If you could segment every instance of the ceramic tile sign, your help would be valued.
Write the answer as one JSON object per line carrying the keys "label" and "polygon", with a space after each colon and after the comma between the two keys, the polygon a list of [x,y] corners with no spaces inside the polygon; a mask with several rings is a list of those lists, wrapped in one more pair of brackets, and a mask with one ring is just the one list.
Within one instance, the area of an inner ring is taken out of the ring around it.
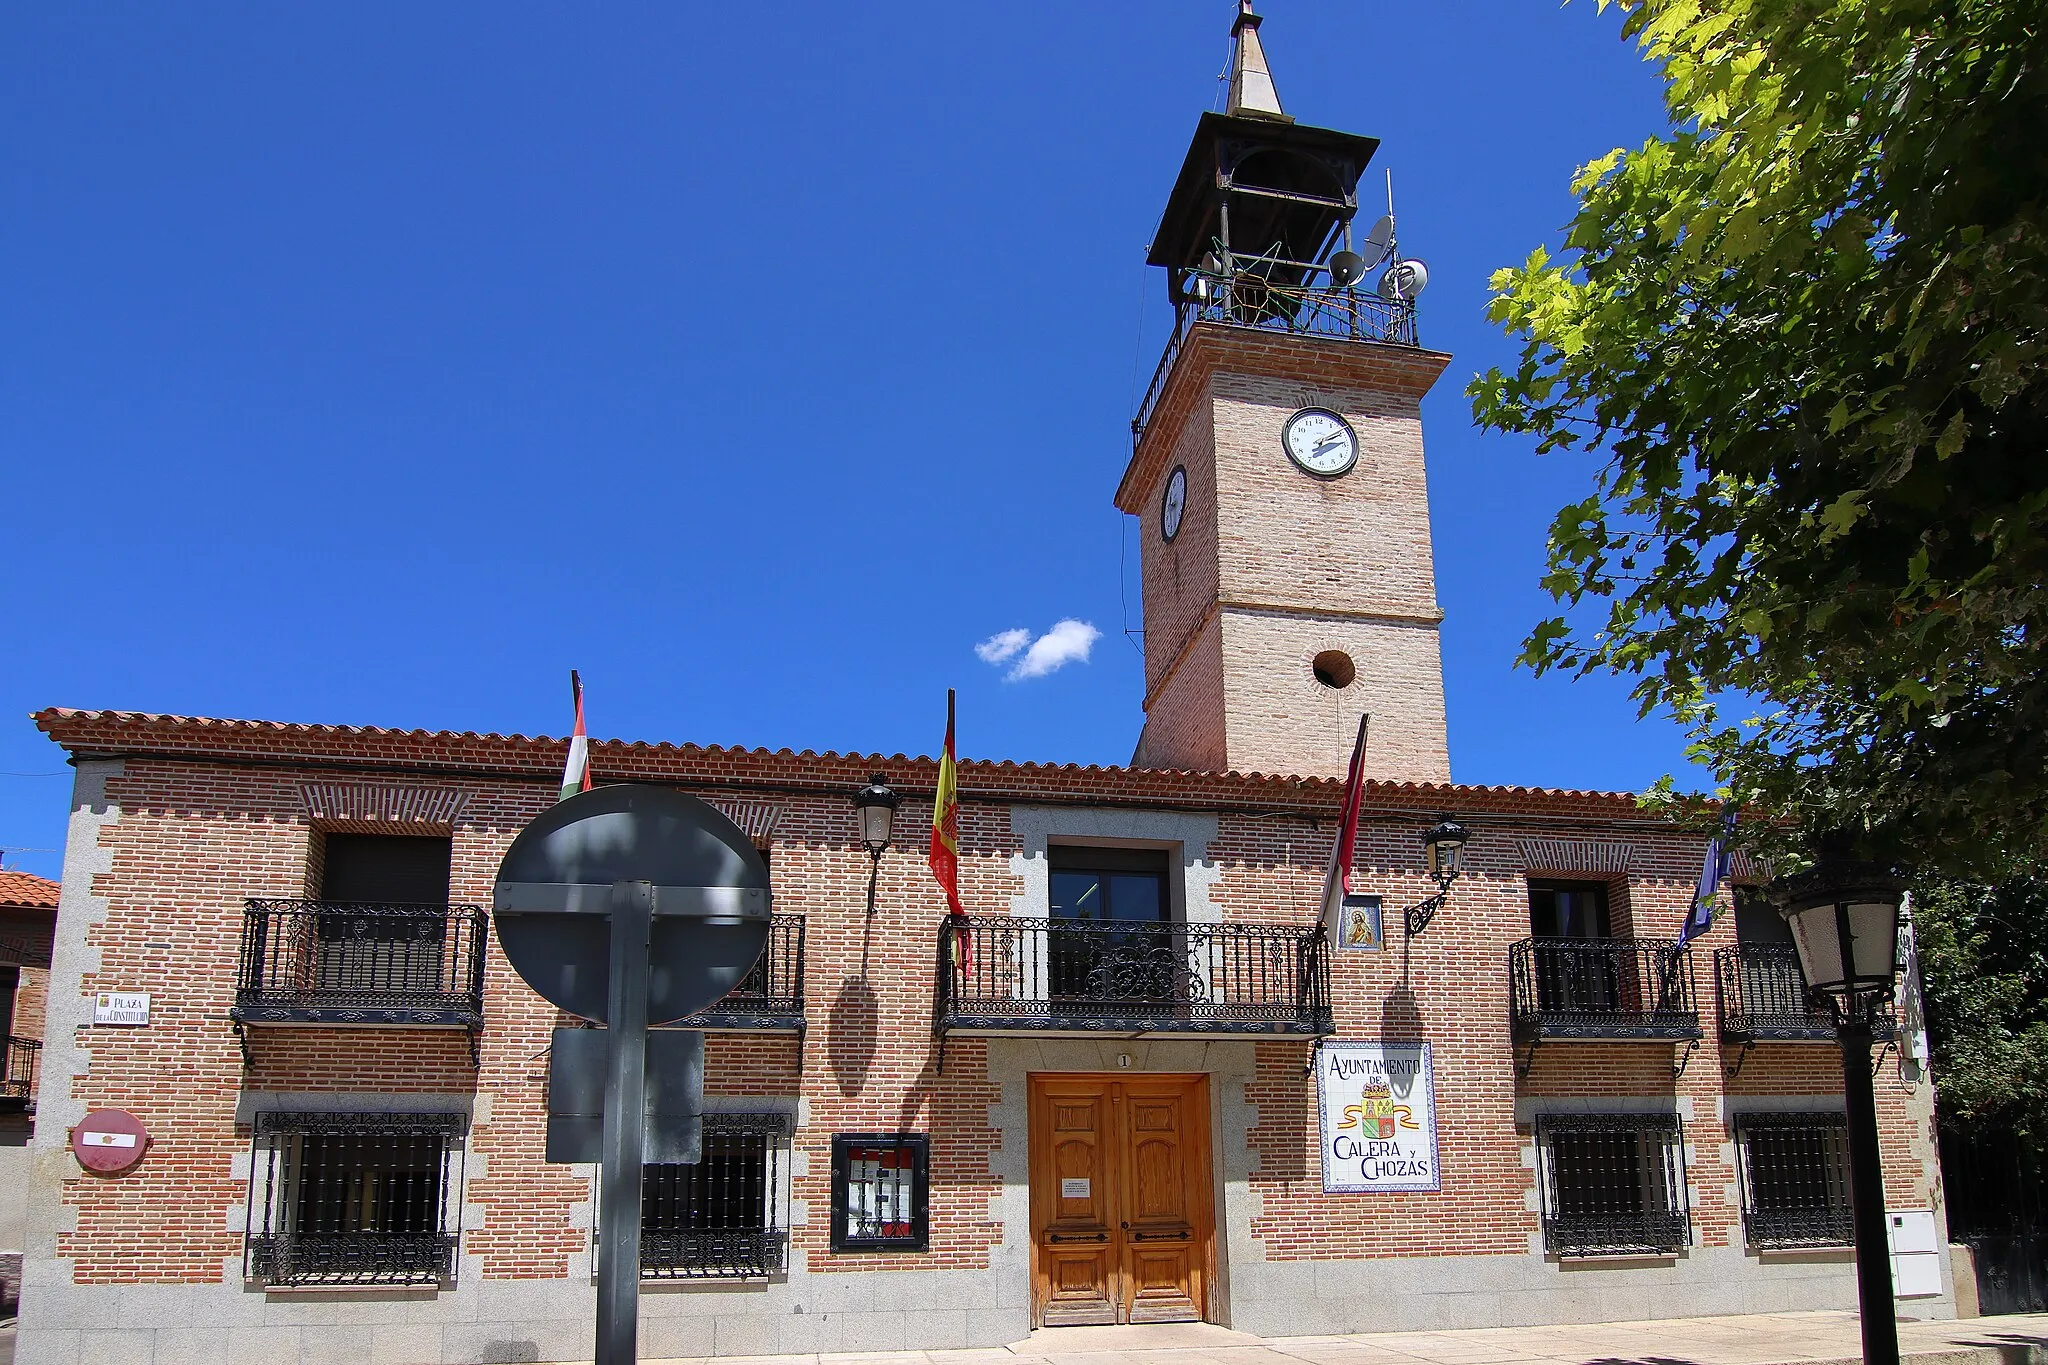
{"label": "ceramic tile sign", "polygon": [[1376,895],[1347,894],[1343,897],[1336,942],[1342,949],[1376,951],[1384,949],[1382,897]]}
{"label": "ceramic tile sign", "polygon": [[94,1025],[147,1026],[150,1021],[150,997],[149,993],[111,992],[98,992],[95,997],[93,1020]]}
{"label": "ceramic tile sign", "polygon": [[1428,1042],[1356,1042],[1330,1040],[1322,1044],[1316,1060],[1323,1180],[1324,1192],[1439,1191],[1440,1185],[1431,1051]]}
{"label": "ceramic tile sign", "polygon": [[112,1176],[124,1173],[139,1164],[151,1144],[151,1139],[141,1123],[131,1114],[122,1109],[91,1111],[70,1133],[70,1146],[81,1167],[96,1174]]}

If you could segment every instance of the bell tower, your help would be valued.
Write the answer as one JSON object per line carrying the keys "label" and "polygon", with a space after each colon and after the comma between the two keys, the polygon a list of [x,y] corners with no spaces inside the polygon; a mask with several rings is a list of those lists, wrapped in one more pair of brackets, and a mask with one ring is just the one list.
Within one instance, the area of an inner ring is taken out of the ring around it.
{"label": "bell tower", "polygon": [[[1393,223],[1384,219],[1352,250],[1358,183],[1378,144],[1376,139],[1298,124],[1282,110],[1249,0],[1240,0],[1227,113],[1203,113],[1152,243],[1147,263],[1164,268],[1175,315],[1172,335],[1133,425],[1134,449],[1114,501],[1141,524],[1146,716],[1134,766],[1342,776],[1361,711],[1373,715],[1365,772],[1378,780],[1450,780],[1420,403],[1451,358],[1417,344],[1414,294],[1426,276],[1416,263],[1387,257]],[[1375,291],[1363,278],[1382,257],[1390,262]]]}

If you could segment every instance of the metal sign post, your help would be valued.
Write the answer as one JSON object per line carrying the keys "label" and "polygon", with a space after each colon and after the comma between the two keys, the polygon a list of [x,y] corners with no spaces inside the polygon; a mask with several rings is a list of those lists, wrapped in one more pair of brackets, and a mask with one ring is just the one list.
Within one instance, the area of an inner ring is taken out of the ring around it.
{"label": "metal sign post", "polygon": [[596,1365],[631,1365],[636,1359],[643,1193],[645,1069],[648,981],[652,934],[653,885],[645,881],[614,885],[611,900],[607,1067],[599,1216],[602,1235],[598,1249]]}
{"label": "metal sign post", "polygon": [[[701,1105],[693,1069],[686,1115],[647,1114],[649,1026],[689,1016],[714,1003],[739,983],[766,946],[771,923],[766,864],[747,836],[727,817],[697,799],[666,788],[622,785],[592,789],[559,803],[523,829],[505,855],[494,892],[494,917],[500,945],[520,977],[557,1008],[605,1024],[603,1116],[600,1161],[596,1365],[632,1365],[636,1361],[644,1166],[650,1124],[657,1125],[654,1146],[664,1160],[693,1147]],[[550,1159],[586,1160],[567,1130],[559,1153],[552,1132],[557,1098],[551,1093]],[[673,1116],[689,1125],[687,1143],[660,1125]]]}

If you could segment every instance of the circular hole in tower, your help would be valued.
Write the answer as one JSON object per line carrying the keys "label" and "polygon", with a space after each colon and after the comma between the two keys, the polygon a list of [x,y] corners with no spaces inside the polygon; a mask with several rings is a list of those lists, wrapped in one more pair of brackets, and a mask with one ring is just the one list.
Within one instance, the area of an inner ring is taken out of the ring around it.
{"label": "circular hole in tower", "polygon": [[1351,685],[1356,679],[1356,667],[1351,657],[1341,650],[1325,650],[1315,655],[1312,661],[1312,672],[1317,682],[1326,688],[1340,690]]}

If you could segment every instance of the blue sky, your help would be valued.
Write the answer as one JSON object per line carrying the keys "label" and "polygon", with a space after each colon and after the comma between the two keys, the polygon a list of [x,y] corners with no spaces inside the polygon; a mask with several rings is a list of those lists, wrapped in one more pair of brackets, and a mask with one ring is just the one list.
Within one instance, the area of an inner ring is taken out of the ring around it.
{"label": "blue sky", "polygon": [[[1165,337],[1164,282],[1141,259],[1197,115],[1215,101],[1233,6],[1224,0],[856,5],[11,5],[1,16],[0,458],[10,493],[0,592],[0,844],[8,865],[55,876],[69,787],[62,757],[23,717],[46,705],[527,733],[566,731],[568,667],[581,668],[600,736],[893,752],[936,748],[947,685],[959,687],[963,755],[1123,763],[1141,722],[1135,537],[1111,506],[1137,393]],[[1408,250],[1431,265],[1421,336],[1456,359],[1425,407],[1455,778],[1635,790],[1683,763],[1670,726],[1638,724],[1620,683],[1534,679],[1511,663],[1546,602],[1535,587],[1549,515],[1585,489],[1585,464],[1473,431],[1463,382],[1509,350],[1482,318],[1488,272],[1558,237],[1574,166],[1662,127],[1656,78],[1591,2],[1387,5],[1267,0],[1264,38],[1286,106],[1302,121],[1380,136]],[[976,657],[977,642],[1070,619],[1100,630],[1089,657],[1028,677]]]}

